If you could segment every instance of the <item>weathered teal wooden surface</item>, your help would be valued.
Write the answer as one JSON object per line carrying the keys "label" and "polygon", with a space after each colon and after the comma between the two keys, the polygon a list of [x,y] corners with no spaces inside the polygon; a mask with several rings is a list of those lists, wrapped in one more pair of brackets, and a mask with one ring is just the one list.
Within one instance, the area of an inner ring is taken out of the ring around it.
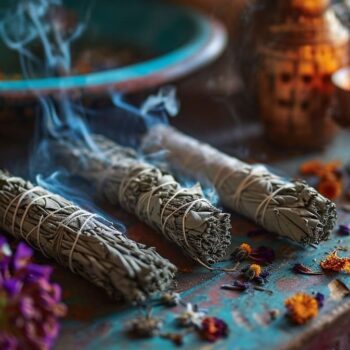
{"label": "weathered teal wooden surface", "polygon": [[[327,338],[328,328],[343,311],[348,313],[348,320],[343,327],[344,337],[350,328],[350,303],[347,299],[333,300],[328,284],[336,278],[350,286],[350,276],[343,274],[329,274],[321,276],[307,276],[294,274],[291,269],[295,263],[300,262],[318,271],[320,261],[330,252],[339,246],[350,248],[350,237],[341,237],[335,231],[330,240],[322,244],[316,249],[312,247],[303,248],[267,234],[250,237],[246,234],[255,227],[243,218],[233,217],[233,248],[242,242],[248,242],[254,246],[265,245],[273,247],[277,256],[276,260],[269,269],[271,274],[266,288],[273,290],[273,295],[258,291],[238,293],[219,289],[221,284],[229,283],[234,279],[232,274],[221,272],[210,272],[201,267],[195,266],[176,249],[144,226],[133,222],[130,227],[130,235],[134,238],[156,246],[160,252],[178,265],[182,271],[179,276],[179,287],[185,300],[208,310],[208,314],[222,318],[230,325],[231,332],[228,338],[213,344],[204,342],[195,335],[187,337],[183,348],[223,349],[238,350],[278,349],[296,344],[299,338],[304,345],[313,341],[312,349],[322,350],[321,344],[325,344],[325,339],[320,336],[322,327],[326,327],[323,333]],[[65,292],[65,299],[71,309],[63,325],[61,336],[56,346],[57,350],[75,349],[80,350],[147,349],[170,349],[175,346],[167,340],[158,338],[143,340],[129,339],[123,330],[125,322],[138,314],[139,309],[122,304],[113,303],[104,294],[85,282],[65,271],[58,270],[56,276],[62,282]],[[304,326],[296,326],[290,323],[285,314],[284,300],[298,291],[313,293],[322,292],[326,297],[326,302],[317,319]],[[157,306],[153,311],[165,321],[167,331],[178,331],[173,321],[174,315],[181,311],[181,307],[171,309]],[[337,155],[345,160],[348,155],[346,150],[350,150],[350,136],[344,133],[328,152],[334,159]],[[298,158],[290,162],[282,163],[282,168],[291,172],[296,171],[302,158]],[[350,223],[350,215],[339,209],[339,223]],[[278,309],[282,314],[274,321],[270,320],[268,311],[272,309]],[[350,256],[350,252],[339,252],[341,256]]]}
{"label": "weathered teal wooden surface", "polygon": [[[319,344],[327,344],[326,350],[350,350],[350,344],[348,335],[350,327],[350,300],[335,301],[331,299],[328,284],[333,278],[338,278],[350,286],[350,276],[343,275],[311,276],[293,275],[291,268],[295,262],[304,263],[316,269],[321,258],[336,246],[340,245],[350,247],[350,238],[340,238],[335,231],[330,241],[323,243],[318,249],[310,248],[304,249],[281,240],[266,235],[248,239],[247,234],[254,226],[243,218],[233,218],[233,233],[234,247],[243,241],[250,242],[256,246],[264,244],[273,246],[277,254],[277,260],[272,264],[270,282],[266,287],[274,290],[273,297],[261,292],[242,294],[219,289],[222,283],[229,283],[233,277],[227,273],[210,272],[196,266],[177,249],[151,230],[137,222],[122,212],[117,212],[115,217],[124,222],[130,222],[129,233],[130,237],[156,247],[159,252],[174,262],[182,271],[179,277],[179,287],[186,301],[199,304],[200,307],[207,308],[210,315],[221,317],[227,321],[231,330],[230,336],[224,340],[214,344],[201,341],[194,335],[186,338],[185,349],[268,350],[290,349],[299,337],[307,337],[303,342],[306,348],[297,346],[296,350],[324,350]],[[57,267],[53,278],[62,283],[65,301],[69,307],[68,315],[62,324],[62,330],[54,350],[165,349],[175,348],[169,341],[157,338],[139,341],[128,339],[123,331],[124,323],[137,314],[138,310],[123,303],[114,303],[101,291],[88,282],[64,269]],[[284,314],[284,299],[298,291],[323,292],[327,298],[325,305],[317,319],[302,327],[290,324]],[[291,175],[295,175],[300,163],[308,158],[321,157],[328,159],[340,158],[344,161],[350,161],[350,133],[344,131],[324,153],[289,157],[285,152],[276,156],[269,153],[270,159],[281,159],[271,165]],[[13,130],[10,123],[2,124],[0,128],[0,166],[4,167],[15,160],[15,164],[24,162],[28,145],[24,145],[18,140],[26,140],[25,130],[30,130],[30,126],[23,122],[20,128],[14,121]],[[245,146],[248,155],[252,155],[262,163],[262,156],[267,154],[266,149],[241,142],[236,148],[233,137],[224,137],[230,130],[231,120],[227,117],[227,124],[217,118],[213,120],[221,127],[212,127],[212,133],[219,140],[216,144],[230,152],[237,153]],[[154,311],[162,316],[169,330],[173,327],[172,318],[180,309],[166,309],[158,306]],[[276,321],[270,323],[265,311],[273,308],[279,309],[282,313]],[[334,315],[337,319],[341,317],[338,307],[343,307],[346,314],[339,324],[332,317],[329,322],[324,320]],[[340,211],[339,222],[350,222],[350,214]],[[205,121],[189,120],[194,128],[199,128]],[[232,145],[221,144],[228,139],[232,139]],[[341,252],[340,254],[350,256],[350,252]],[[337,331],[330,330],[333,324]],[[189,132],[189,126],[183,129]],[[320,327],[325,327],[321,333]],[[329,340],[335,341],[329,345]]]}
{"label": "weathered teal wooden surface", "polygon": [[[236,221],[233,229],[235,245],[241,242],[249,242],[255,245],[265,244],[273,247],[278,255],[270,270],[271,274],[267,288],[274,291],[273,296],[257,291],[244,293],[221,290],[219,285],[230,283],[233,279],[233,275],[228,273],[212,273],[196,267],[193,271],[180,274],[179,279],[183,282],[179,285],[186,290],[182,294],[186,301],[194,303],[208,310],[209,314],[223,318],[230,325],[231,333],[228,339],[210,345],[209,349],[240,349],[244,350],[271,349],[289,343],[319,322],[338,306],[344,305],[344,300],[338,301],[332,300],[328,285],[335,277],[346,283],[350,283],[350,276],[342,275],[309,276],[295,275],[291,270],[295,262],[301,262],[317,270],[319,261],[328,253],[340,245],[350,247],[350,238],[339,238],[335,233],[333,238],[316,249],[311,247],[304,249],[279,240],[273,240],[266,235],[248,239],[245,233],[250,226],[243,222]],[[82,349],[86,350],[111,349],[164,349],[174,347],[170,342],[159,338],[145,340],[130,340],[122,330],[126,321],[138,314],[139,309],[127,306],[115,305],[100,293],[85,283],[81,283],[82,286],[77,288],[78,282],[73,281],[73,277],[64,273],[63,284],[71,294],[65,298],[71,308],[69,317],[63,324],[62,335],[57,344],[57,349]],[[301,327],[292,325],[284,315],[284,299],[297,291],[325,293],[327,300],[317,320]],[[169,325],[168,330],[178,330],[172,321],[174,314],[180,311],[181,307],[171,309],[157,306],[154,311]],[[209,345],[191,335],[187,340],[184,348],[188,348]],[[277,320],[271,322],[267,311],[272,309],[279,309],[281,313]],[[341,214],[340,222],[346,222],[347,215]]]}

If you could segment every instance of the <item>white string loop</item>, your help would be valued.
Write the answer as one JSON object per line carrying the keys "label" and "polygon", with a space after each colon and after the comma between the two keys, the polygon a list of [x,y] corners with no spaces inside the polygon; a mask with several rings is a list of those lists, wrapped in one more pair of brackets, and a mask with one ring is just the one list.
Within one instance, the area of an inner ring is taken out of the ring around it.
{"label": "white string loop", "polygon": [[[293,187],[293,184],[286,184],[278,189],[268,196],[261,202],[256,211],[255,216],[255,221],[263,226],[264,226],[264,223],[267,209],[272,200],[276,197],[277,194],[283,190]],[[262,216],[261,217],[261,218],[258,217]]]}

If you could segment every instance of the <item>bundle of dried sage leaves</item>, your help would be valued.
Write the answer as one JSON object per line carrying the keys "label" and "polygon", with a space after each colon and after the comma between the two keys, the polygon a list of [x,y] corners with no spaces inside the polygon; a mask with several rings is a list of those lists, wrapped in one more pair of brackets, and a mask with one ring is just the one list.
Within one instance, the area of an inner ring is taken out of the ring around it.
{"label": "bundle of dried sage leaves", "polygon": [[167,289],[172,283],[177,269],[167,260],[158,255],[153,248],[148,248],[129,239],[119,232],[108,222],[99,216],[83,210],[65,199],[27,181],[0,171],[0,227],[16,238],[24,240],[48,257],[54,258],[57,262],[102,288],[113,298],[123,297],[131,302],[142,302],[154,293]]}
{"label": "bundle of dried sage leaves", "polygon": [[336,222],[336,205],[321,195],[313,188],[301,181],[290,181],[279,176],[272,174],[262,165],[252,166],[225,154],[206,144],[201,143],[194,139],[181,133],[172,127],[164,126],[157,126],[149,131],[143,141],[143,149],[146,154],[160,151],[167,151],[167,159],[172,168],[201,181],[208,182],[215,188],[223,204],[229,208],[253,220],[267,230],[303,244],[316,244],[328,238]]}
{"label": "bundle of dried sage leaves", "polygon": [[225,255],[231,241],[230,224],[230,216],[215,207],[205,198],[199,185],[192,188],[184,188],[170,175],[162,171],[158,168],[140,159],[134,150],[120,146],[103,136],[97,135],[93,139],[99,151],[93,152],[77,140],[73,143],[65,140],[58,141],[54,148],[60,164],[65,165],[71,172],[80,176],[95,184],[99,195],[112,204],[118,204],[129,212],[137,215],[140,220],[148,224],[184,250],[190,257],[206,266],[221,260]]}

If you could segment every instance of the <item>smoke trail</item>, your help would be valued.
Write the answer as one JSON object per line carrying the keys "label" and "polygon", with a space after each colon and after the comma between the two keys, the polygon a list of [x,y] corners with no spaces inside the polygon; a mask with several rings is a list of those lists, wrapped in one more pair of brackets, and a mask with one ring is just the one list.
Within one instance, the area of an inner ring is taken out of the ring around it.
{"label": "smoke trail", "polygon": [[[34,142],[34,150],[29,166],[30,177],[36,179],[37,183],[54,192],[61,194],[84,207],[92,208],[90,197],[86,197],[85,193],[91,194],[91,188],[87,188],[85,184],[75,182],[63,168],[58,168],[55,160],[52,156],[52,148],[56,140],[78,141],[86,145],[91,151],[96,153],[100,152],[93,140],[91,130],[102,133],[120,143],[137,148],[139,144],[139,139],[145,132],[156,124],[169,122],[169,117],[175,117],[180,109],[180,104],[176,96],[176,89],[170,85],[160,89],[158,93],[150,96],[139,106],[135,106],[129,103],[121,93],[111,90],[110,94],[112,101],[116,107],[111,113],[111,119],[104,118],[104,123],[108,128],[94,121],[100,117],[89,118],[89,115],[99,112],[88,111],[78,102],[73,102],[69,92],[62,90],[54,96],[40,95],[33,90],[41,107],[41,118],[37,126],[36,138]],[[61,16],[56,16],[64,9],[62,0],[20,0],[6,12],[0,23],[0,35],[4,42],[9,48],[18,52],[23,75],[27,79],[42,77],[59,76],[69,74],[72,66],[71,47],[72,43],[82,36],[87,26],[91,6],[87,9],[84,21],[67,28]],[[150,162],[160,164],[166,158],[163,151],[146,158]],[[193,181],[182,178],[184,186],[193,186]],[[207,188],[205,192],[213,200],[213,192],[211,188]],[[140,150],[139,157],[145,158]]]}
{"label": "smoke trail", "polygon": [[[92,1],[85,1],[84,20],[68,28],[64,21],[64,9],[62,0],[20,0],[11,4],[3,14],[0,23],[0,37],[9,49],[16,51],[18,55],[23,77],[29,80],[33,78],[42,77],[59,76],[69,74],[72,65],[71,48],[72,43],[82,36],[87,26],[91,11]],[[28,166],[29,172],[28,177],[35,180],[40,185],[56,193],[60,193],[69,199],[86,208],[97,210],[85,193],[91,194],[91,188],[86,188],[86,184],[75,181],[63,169],[59,168],[52,157],[52,145],[54,140],[68,140],[77,139],[83,141],[92,151],[99,152],[94,143],[83,110],[76,110],[68,92],[63,90],[53,96],[41,95],[33,89],[32,94],[36,97],[41,109],[40,117],[36,126],[36,134],[34,138],[34,148]]]}
{"label": "smoke trail", "polygon": [[[34,78],[36,74],[42,73],[45,76],[49,76],[58,72],[69,72],[71,67],[71,44],[82,35],[86,27],[86,21],[79,23],[73,28],[66,28],[62,16],[57,16],[58,11],[63,9],[63,5],[62,0],[20,0],[8,9],[0,23],[0,34],[3,41],[9,48],[18,52],[21,61],[22,71],[27,79]],[[44,60],[38,55],[33,52],[33,45],[39,42],[43,51]],[[86,17],[89,17],[89,10]]]}

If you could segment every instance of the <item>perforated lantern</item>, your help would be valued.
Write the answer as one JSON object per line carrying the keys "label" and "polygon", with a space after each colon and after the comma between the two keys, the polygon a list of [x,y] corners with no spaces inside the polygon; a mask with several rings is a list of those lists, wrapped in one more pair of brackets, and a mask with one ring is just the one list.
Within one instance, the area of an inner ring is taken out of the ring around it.
{"label": "perforated lantern", "polygon": [[281,146],[309,148],[318,148],[323,146],[332,138],[336,129],[330,113],[330,107],[333,90],[331,79],[331,74],[341,67],[346,65],[348,61],[349,39],[349,32],[339,21],[330,7],[329,0],[285,0],[276,2],[276,15],[267,29],[265,37],[259,50],[260,58],[258,73],[258,95],[261,112],[267,135],[272,142]]}

